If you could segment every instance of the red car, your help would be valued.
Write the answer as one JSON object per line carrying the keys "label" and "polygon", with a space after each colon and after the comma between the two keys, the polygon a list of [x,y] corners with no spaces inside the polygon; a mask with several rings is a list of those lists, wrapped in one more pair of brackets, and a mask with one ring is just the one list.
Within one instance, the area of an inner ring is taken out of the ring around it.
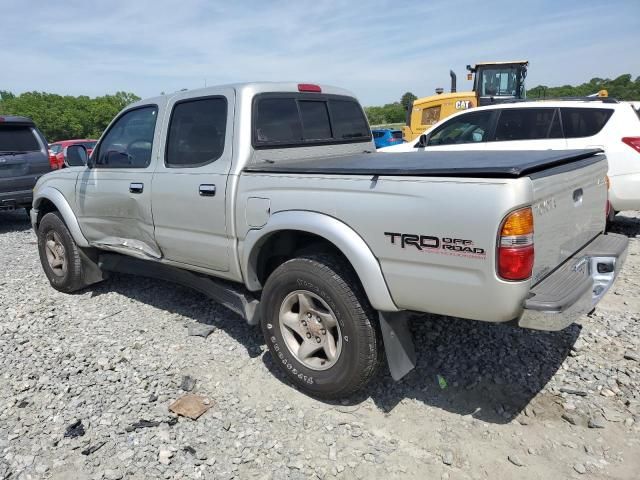
{"label": "red car", "polygon": [[73,140],[63,140],[49,144],[49,160],[52,169],[59,169],[64,167],[64,159],[66,154],[66,150],[68,146],[77,144],[84,145],[87,150],[87,153],[90,155],[98,140],[88,139],[75,139]]}

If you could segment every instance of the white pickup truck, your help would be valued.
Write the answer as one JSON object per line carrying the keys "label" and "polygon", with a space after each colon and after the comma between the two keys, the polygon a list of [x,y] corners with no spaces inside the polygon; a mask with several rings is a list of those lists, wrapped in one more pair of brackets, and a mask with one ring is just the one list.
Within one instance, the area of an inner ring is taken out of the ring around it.
{"label": "white pickup truck", "polygon": [[53,288],[69,293],[103,279],[109,270],[161,277],[194,287],[234,310],[251,324],[261,324],[265,340],[278,365],[300,389],[325,399],[345,396],[364,386],[373,376],[385,350],[392,376],[398,380],[415,366],[415,352],[407,324],[408,312],[426,312],[549,330],[560,330],[594,307],[614,281],[627,253],[627,237],[604,234],[607,158],[596,151],[376,153],[362,108],[349,92],[334,87],[292,83],[253,83],[208,88],[143,100],[127,107],[111,122],[89,159],[81,145],[67,149],[67,168],[44,176],[36,185],[31,217],[44,270]]}

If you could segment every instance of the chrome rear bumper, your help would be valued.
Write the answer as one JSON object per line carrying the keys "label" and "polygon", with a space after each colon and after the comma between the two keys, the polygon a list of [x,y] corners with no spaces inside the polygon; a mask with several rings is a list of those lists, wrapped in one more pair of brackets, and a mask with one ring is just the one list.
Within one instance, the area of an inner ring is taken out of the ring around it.
{"label": "chrome rear bumper", "polygon": [[614,234],[602,234],[568,260],[559,268],[533,287],[524,303],[524,312],[517,321],[518,325],[525,328],[554,331],[564,329],[584,314],[592,310],[613,284],[627,256],[628,240],[626,236]]}

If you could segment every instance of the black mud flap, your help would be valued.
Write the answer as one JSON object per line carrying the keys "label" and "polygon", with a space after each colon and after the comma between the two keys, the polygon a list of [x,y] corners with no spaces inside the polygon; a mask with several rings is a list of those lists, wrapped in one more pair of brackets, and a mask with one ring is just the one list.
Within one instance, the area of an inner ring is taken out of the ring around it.
{"label": "black mud flap", "polygon": [[411,333],[408,326],[409,317],[407,312],[379,312],[379,318],[384,344],[387,360],[392,378],[397,381],[401,379],[416,367],[416,356],[415,349]]}

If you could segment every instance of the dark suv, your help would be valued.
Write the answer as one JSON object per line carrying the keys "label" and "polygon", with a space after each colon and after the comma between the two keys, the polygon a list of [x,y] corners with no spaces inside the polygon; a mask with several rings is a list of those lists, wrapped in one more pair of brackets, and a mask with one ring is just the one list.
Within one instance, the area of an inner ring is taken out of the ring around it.
{"label": "dark suv", "polygon": [[47,142],[42,134],[31,119],[19,116],[0,116],[0,210],[9,210],[19,208],[30,210],[32,201],[32,190],[38,178],[51,171],[48,155]]}

